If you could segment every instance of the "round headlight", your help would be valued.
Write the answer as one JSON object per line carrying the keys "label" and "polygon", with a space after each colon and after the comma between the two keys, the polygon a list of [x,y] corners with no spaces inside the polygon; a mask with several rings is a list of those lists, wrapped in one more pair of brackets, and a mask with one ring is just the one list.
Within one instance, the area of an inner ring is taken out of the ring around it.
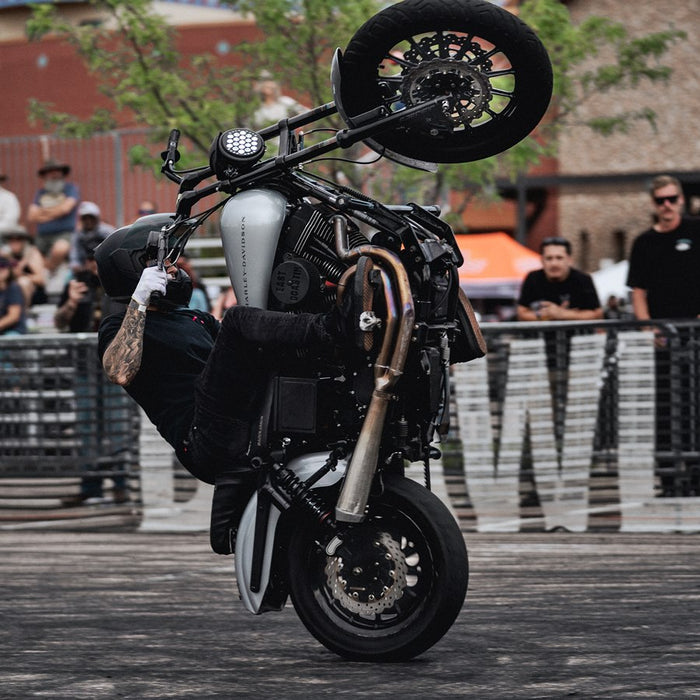
{"label": "round headlight", "polygon": [[242,128],[236,128],[222,132],[216,139],[212,149],[211,158],[211,165],[218,177],[228,177],[235,171],[244,170],[258,161],[265,152],[265,142],[259,134],[254,131]]}

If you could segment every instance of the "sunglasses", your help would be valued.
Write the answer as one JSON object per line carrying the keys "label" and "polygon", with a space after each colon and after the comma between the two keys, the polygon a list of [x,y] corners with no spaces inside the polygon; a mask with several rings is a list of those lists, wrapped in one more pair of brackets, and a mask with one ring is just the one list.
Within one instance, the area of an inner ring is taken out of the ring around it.
{"label": "sunglasses", "polygon": [[658,196],[653,197],[655,204],[661,206],[664,202],[668,201],[669,203],[673,204],[677,203],[679,197],[678,193],[674,195]]}

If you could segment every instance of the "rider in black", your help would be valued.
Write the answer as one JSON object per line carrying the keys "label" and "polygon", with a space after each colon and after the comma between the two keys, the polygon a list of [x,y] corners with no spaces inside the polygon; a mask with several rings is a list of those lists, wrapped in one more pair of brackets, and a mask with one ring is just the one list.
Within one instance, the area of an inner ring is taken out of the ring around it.
{"label": "rider in black", "polygon": [[287,353],[303,347],[321,352],[330,349],[345,336],[343,314],[336,307],[328,314],[288,314],[241,306],[229,308],[221,323],[208,313],[183,308],[191,294],[191,283],[185,272],[167,260],[163,270],[153,265],[157,251],[149,249],[149,226],[132,225],[114,232],[96,251],[100,279],[108,296],[128,304],[123,312],[104,319],[99,329],[98,347],[103,366],[110,380],[124,387],[142,408],[191,474],[208,483],[216,484],[212,509],[211,545],[216,553],[232,554],[237,523],[255,486],[255,473],[247,459],[251,422],[258,415],[269,369]]}

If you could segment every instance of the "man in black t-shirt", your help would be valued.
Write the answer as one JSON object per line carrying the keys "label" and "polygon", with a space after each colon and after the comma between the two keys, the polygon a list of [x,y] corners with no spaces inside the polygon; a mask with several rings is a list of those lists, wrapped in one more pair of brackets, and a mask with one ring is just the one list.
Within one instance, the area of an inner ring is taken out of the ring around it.
{"label": "man in black t-shirt", "polygon": [[[656,223],[634,240],[631,251],[627,284],[632,288],[632,301],[635,317],[640,320],[659,319],[692,319],[700,317],[700,219],[683,216],[685,202],[680,181],[670,175],[658,175],[651,183],[650,190]],[[670,344],[657,326],[655,375],[656,387],[656,447],[661,474],[662,495],[678,495],[679,485],[688,479],[681,466],[682,452],[697,452],[700,425],[691,408],[695,403],[697,392],[695,376],[698,362],[698,351],[691,327],[681,327]],[[688,466],[691,491],[700,488],[700,465],[694,463]],[[677,374],[677,390],[671,391],[672,364]],[[671,410],[673,401],[680,407],[671,421]]]}
{"label": "man in black t-shirt", "polygon": [[518,320],[525,321],[550,320],[595,320],[603,317],[603,312],[591,276],[574,268],[572,262],[570,242],[564,238],[555,237],[544,239],[540,246],[542,269],[529,272],[522,285],[518,301],[517,312]]}
{"label": "man in black t-shirt", "polygon": [[[544,238],[540,246],[542,268],[529,273],[522,284],[517,305],[517,319],[523,321],[565,321],[593,320],[602,318],[603,312],[591,276],[572,267],[571,244],[567,239],[559,237]],[[556,421],[555,429],[558,439],[563,437],[564,412],[566,401],[571,329],[561,329],[543,332]]]}
{"label": "man in black t-shirt", "polygon": [[697,318],[700,314],[700,220],[682,217],[684,198],[679,180],[663,174],[653,180],[650,190],[656,217],[656,223],[637,237],[632,246],[627,284],[632,288],[632,300],[635,317],[641,320],[665,318]]}

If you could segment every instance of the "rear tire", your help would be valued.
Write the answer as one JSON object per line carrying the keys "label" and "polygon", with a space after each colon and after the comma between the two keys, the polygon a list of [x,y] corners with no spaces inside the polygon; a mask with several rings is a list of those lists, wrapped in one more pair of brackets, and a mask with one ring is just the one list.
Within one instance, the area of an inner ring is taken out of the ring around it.
{"label": "rear tire", "polygon": [[464,162],[485,158],[510,148],[533,130],[547,110],[552,90],[552,71],[548,55],[536,34],[516,16],[486,0],[407,0],[386,8],[367,21],[352,37],[343,56],[340,89],[341,113],[352,126],[353,117],[382,105],[393,111],[448,94],[449,98],[438,109],[415,116],[411,122],[375,136],[367,143],[377,151],[382,147],[406,157],[429,162]]}
{"label": "rear tire", "polygon": [[460,611],[466,595],[468,580],[468,558],[463,536],[451,513],[436,496],[411,480],[387,475],[383,495],[370,499],[368,516],[364,522],[341,530],[343,543],[333,555],[328,555],[318,543],[316,528],[311,524],[299,527],[292,533],[289,548],[289,576],[291,597],[298,615],[311,634],[328,649],[346,658],[364,661],[403,661],[414,657],[431,647],[448,631]]}

